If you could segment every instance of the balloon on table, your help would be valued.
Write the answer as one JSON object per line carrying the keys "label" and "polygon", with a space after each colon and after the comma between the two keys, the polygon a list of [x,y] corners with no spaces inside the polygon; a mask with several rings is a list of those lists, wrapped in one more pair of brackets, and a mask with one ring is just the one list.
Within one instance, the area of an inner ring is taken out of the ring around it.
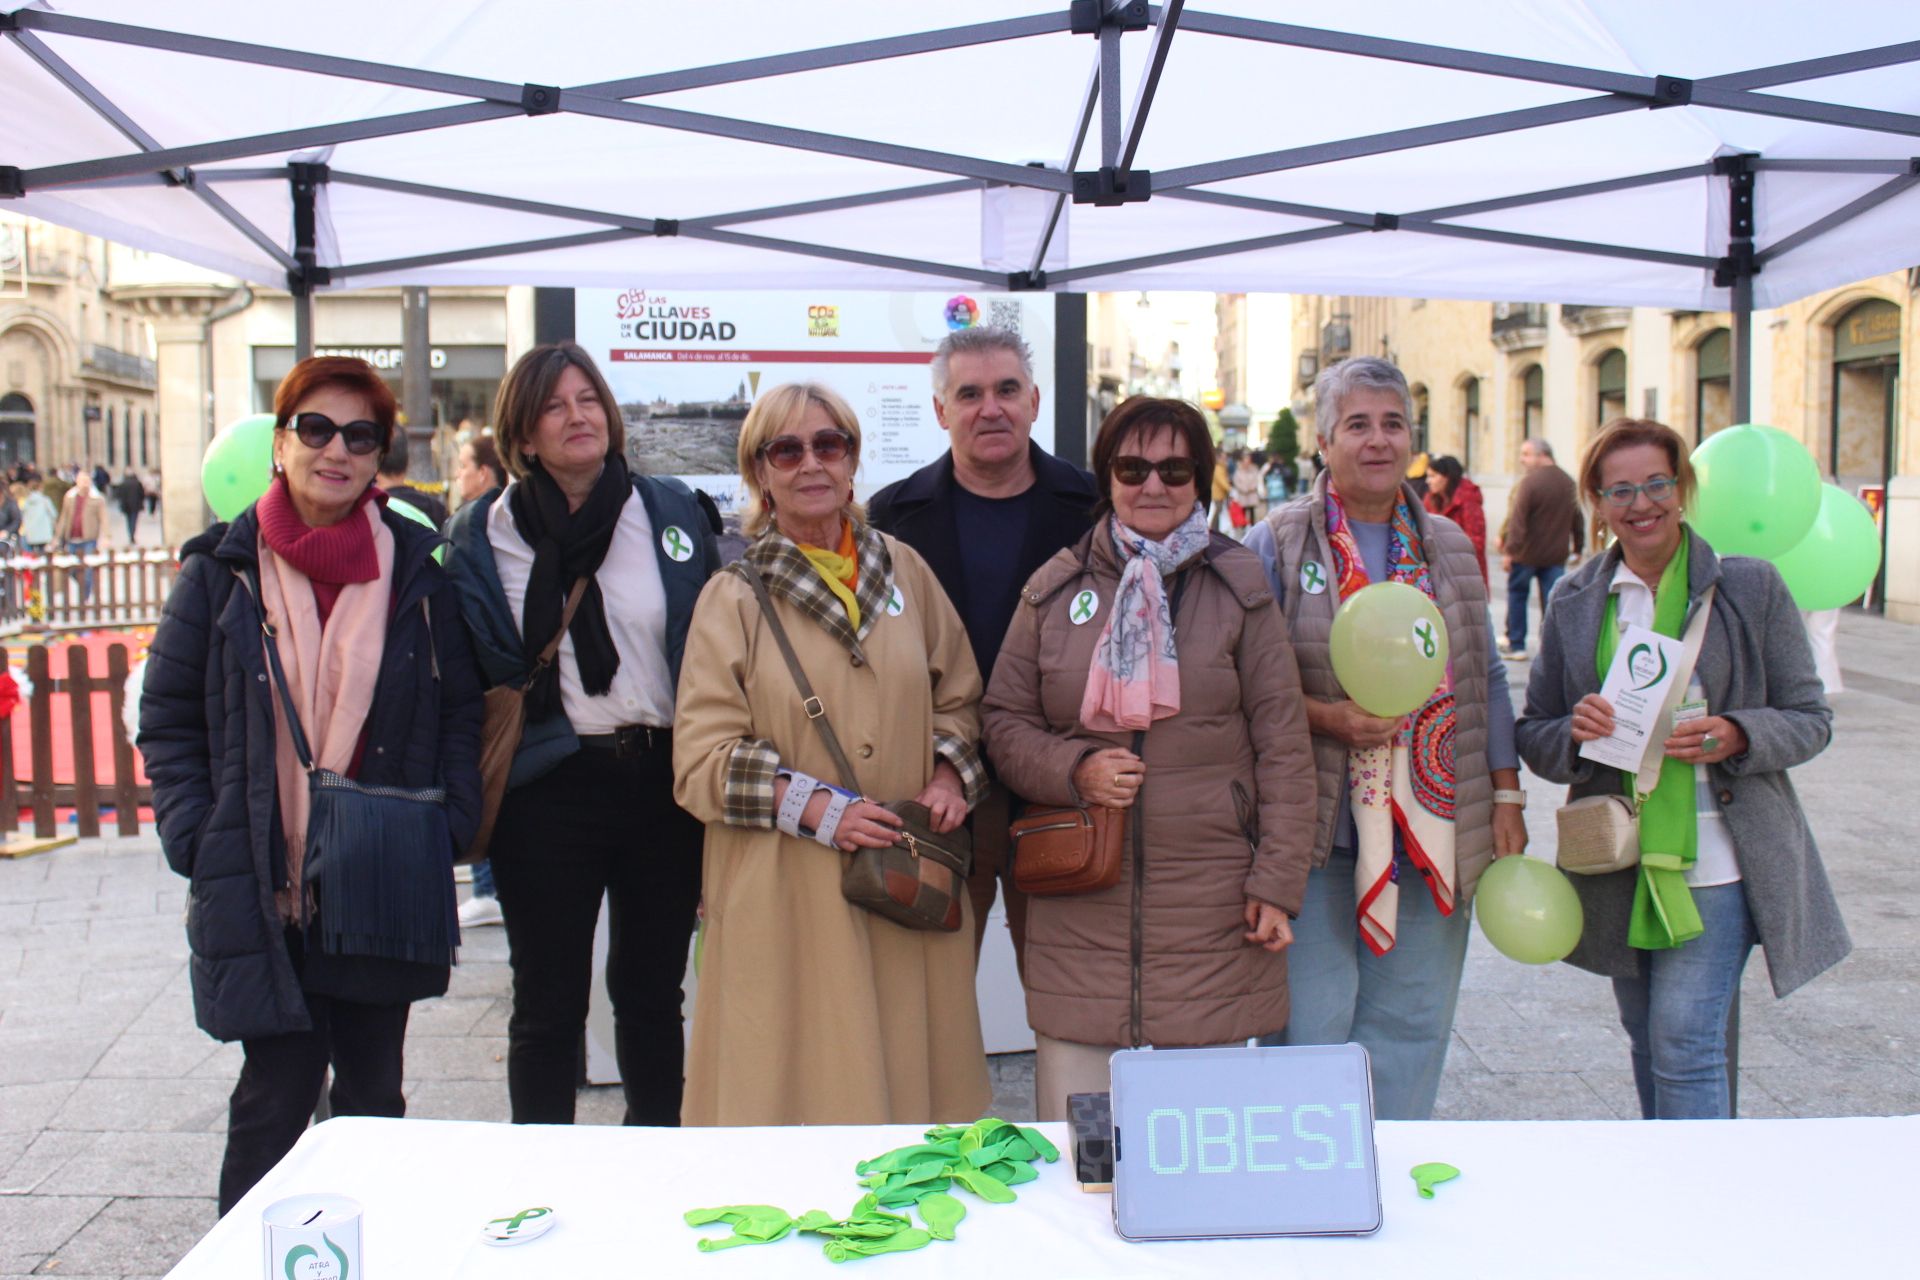
{"label": "balloon on table", "polygon": [[1351,699],[1372,715],[1393,719],[1422,706],[1444,679],[1449,653],[1447,632],[1438,609],[1422,591],[1407,583],[1383,582],[1367,586],[1343,602],[1336,613],[1330,636],[1330,657],[1335,674]]}
{"label": "balloon on table", "polygon": [[1813,457],[1799,440],[1771,426],[1743,424],[1719,431],[1694,450],[1691,460],[1698,481],[1690,522],[1719,555],[1744,555],[1770,559],[1792,549],[1807,535],[1820,509],[1820,475]]}
{"label": "balloon on table", "polygon": [[[428,515],[404,499],[395,498],[389,500],[387,506],[388,510],[438,533],[438,527]],[[444,543],[433,552],[434,559],[438,562],[444,564],[446,547]]]}
{"label": "balloon on table", "polygon": [[275,418],[270,414],[256,414],[238,420],[216,434],[209,443],[203,457],[202,473],[203,491],[208,505],[220,520],[231,521],[267,491],[272,479],[272,447]]}
{"label": "balloon on table", "polygon": [[1835,485],[1828,483],[1821,485],[1821,506],[1811,529],[1801,542],[1773,559],[1800,609],[1810,611],[1839,608],[1862,596],[1871,585],[1879,569],[1882,552],[1880,532],[1868,507]]}
{"label": "balloon on table", "polygon": [[1503,954],[1522,963],[1545,965],[1564,959],[1579,941],[1583,926],[1583,908],[1566,874],[1548,862],[1522,854],[1497,858],[1480,877],[1473,904],[1484,935]]}

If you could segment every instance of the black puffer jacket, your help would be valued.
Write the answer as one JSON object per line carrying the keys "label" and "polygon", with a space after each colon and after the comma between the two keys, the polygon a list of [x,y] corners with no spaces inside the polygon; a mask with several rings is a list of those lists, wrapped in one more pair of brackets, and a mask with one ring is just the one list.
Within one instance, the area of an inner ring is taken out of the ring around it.
{"label": "black puffer jacket", "polygon": [[[274,905],[274,890],[286,884],[285,853],[276,790],[272,683],[268,674],[256,606],[233,570],[258,565],[258,522],[251,508],[230,524],[217,524],[182,548],[182,568],[150,648],[141,697],[139,743],[153,787],[156,822],[170,866],[191,881],[188,927],[196,1020],[208,1034],[225,1041],[309,1030],[303,987],[370,1003],[404,1002],[445,992],[447,967],[367,958],[309,957],[297,974]],[[453,586],[430,554],[443,539],[415,522],[382,513],[395,542],[393,606],[370,715],[360,782],[408,787],[445,786],[453,840],[462,847],[475,831],[480,807],[478,748],[483,702]]]}

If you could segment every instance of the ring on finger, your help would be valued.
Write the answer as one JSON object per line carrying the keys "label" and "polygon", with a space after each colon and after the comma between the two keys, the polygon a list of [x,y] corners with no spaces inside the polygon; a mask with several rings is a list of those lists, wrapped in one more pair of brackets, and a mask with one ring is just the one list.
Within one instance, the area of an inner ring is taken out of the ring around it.
{"label": "ring on finger", "polygon": [[1717,738],[1711,735],[1703,737],[1701,744],[1701,750],[1703,754],[1712,752],[1718,749],[1721,744]]}

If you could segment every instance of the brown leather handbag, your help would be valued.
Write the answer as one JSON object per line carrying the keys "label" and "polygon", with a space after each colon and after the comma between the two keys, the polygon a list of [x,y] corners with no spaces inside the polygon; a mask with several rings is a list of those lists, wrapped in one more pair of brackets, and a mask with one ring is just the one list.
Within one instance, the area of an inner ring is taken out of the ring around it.
{"label": "brown leather handbag", "polygon": [[[846,900],[908,929],[957,932],[964,921],[963,903],[972,856],[971,838],[964,826],[943,833],[932,830],[929,810],[911,800],[886,803],[882,806],[901,817],[904,825],[894,845],[884,848],[861,847],[843,856],[842,893]],[[803,706],[841,775],[840,785],[863,795],[857,775],[808,679],[758,571],[742,561],[733,566],[750,585],[804,702]]]}
{"label": "brown leather handbag", "polygon": [[1120,880],[1123,850],[1130,810],[1103,806],[1030,808],[1009,829],[1015,887],[1029,895],[1048,896],[1087,893],[1109,888]]}
{"label": "brown leather handbag", "polygon": [[560,627],[523,681],[499,684],[485,691],[479,757],[482,797],[481,819],[474,838],[455,860],[459,863],[476,863],[486,858],[491,836],[507,786],[508,777],[525,728],[525,693],[540,673],[551,666],[589,581],[584,577],[576,580],[565,602]]}

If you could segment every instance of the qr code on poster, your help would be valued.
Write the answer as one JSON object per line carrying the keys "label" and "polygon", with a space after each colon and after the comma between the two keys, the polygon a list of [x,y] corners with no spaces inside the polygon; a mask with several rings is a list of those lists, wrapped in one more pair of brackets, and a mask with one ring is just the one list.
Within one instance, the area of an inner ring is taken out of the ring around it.
{"label": "qr code on poster", "polygon": [[1007,330],[1018,336],[1022,331],[1022,306],[1018,300],[991,300],[987,302],[986,326]]}

